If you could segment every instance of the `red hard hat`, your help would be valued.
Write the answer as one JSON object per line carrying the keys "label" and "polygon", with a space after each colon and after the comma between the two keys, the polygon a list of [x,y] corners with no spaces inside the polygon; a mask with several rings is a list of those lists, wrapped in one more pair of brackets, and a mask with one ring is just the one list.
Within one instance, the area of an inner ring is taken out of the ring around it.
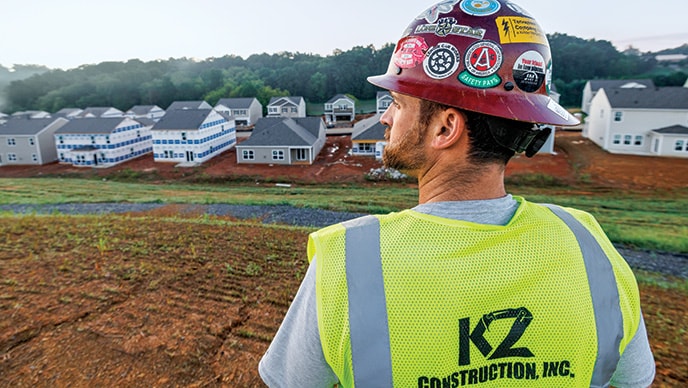
{"label": "red hard hat", "polygon": [[565,126],[578,125],[578,120],[549,96],[552,66],[550,48],[545,34],[535,20],[519,6],[508,0],[445,0],[429,8],[411,23],[396,46],[386,74],[370,77],[368,81],[381,88],[467,110],[519,121]]}

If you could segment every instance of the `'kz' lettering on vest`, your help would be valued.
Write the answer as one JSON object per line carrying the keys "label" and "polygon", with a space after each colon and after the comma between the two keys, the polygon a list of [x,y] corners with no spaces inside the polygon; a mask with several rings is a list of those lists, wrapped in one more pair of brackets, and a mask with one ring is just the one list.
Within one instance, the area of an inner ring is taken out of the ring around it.
{"label": "'kz' lettering on vest", "polygon": [[[519,340],[534,317],[526,307],[521,307],[516,309],[508,309],[496,311],[483,316],[475,327],[470,333],[470,318],[463,318],[459,320],[459,366],[463,366],[470,365],[470,344],[471,342],[476,346],[483,356],[491,360],[509,357],[534,357],[534,355],[527,347],[514,348],[515,343]],[[492,353],[493,347],[485,338],[484,334],[488,330],[491,323],[502,319],[514,319],[511,329],[506,336]]]}

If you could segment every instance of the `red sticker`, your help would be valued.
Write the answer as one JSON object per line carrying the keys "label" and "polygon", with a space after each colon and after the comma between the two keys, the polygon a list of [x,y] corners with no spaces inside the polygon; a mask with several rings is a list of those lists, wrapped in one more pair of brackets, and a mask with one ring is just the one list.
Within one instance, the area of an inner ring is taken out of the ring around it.
{"label": "red sticker", "polygon": [[395,65],[401,68],[407,69],[408,68],[412,68],[423,62],[425,58],[425,54],[429,47],[423,38],[411,36],[413,37],[406,37],[399,41],[393,60]]}

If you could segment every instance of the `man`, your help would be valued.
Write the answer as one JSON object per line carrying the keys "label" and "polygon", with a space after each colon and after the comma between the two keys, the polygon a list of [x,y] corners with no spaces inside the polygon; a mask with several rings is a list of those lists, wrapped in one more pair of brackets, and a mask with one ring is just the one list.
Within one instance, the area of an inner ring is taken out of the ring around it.
{"label": "man", "polygon": [[376,387],[543,386],[645,387],[654,379],[654,363],[641,313],[637,285],[631,271],[591,215],[577,210],[534,204],[507,194],[503,182],[505,165],[515,152],[536,153],[550,133],[533,124],[574,125],[578,122],[548,96],[552,64],[546,37],[532,17],[517,5],[505,0],[448,0],[431,7],[412,22],[397,45],[386,74],[368,79],[373,84],[389,90],[395,100],[380,120],[389,127],[383,160],[387,166],[415,174],[419,182],[419,205],[412,209],[383,216],[369,216],[325,228],[310,235],[308,253],[311,264],[287,315],[259,367],[262,378],[270,387]]}

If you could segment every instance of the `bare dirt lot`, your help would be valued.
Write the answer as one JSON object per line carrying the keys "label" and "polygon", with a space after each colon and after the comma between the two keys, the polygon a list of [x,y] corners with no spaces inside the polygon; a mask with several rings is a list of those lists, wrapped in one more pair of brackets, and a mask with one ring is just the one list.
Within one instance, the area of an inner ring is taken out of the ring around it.
{"label": "bare dirt lot", "polygon": [[[0,386],[5,387],[178,387],[262,387],[256,365],[275,333],[304,274],[307,230],[275,226],[267,227],[216,217],[203,218],[189,213],[181,218],[182,206],[172,205],[144,214],[96,217],[55,215],[0,218]],[[148,156],[112,169],[94,170],[53,164],[39,168],[0,167],[0,176],[78,175],[91,176],[127,175],[153,179],[269,179],[276,182],[364,182],[363,173],[380,165],[371,159],[347,156],[350,139],[346,136],[329,137],[325,153],[311,166],[275,166],[237,165],[234,151],[230,151],[197,168],[182,168],[154,163]],[[688,160],[609,155],[593,146],[577,133],[561,133],[558,137],[557,154],[515,159],[506,173],[510,176],[526,173],[536,173],[574,183],[583,180],[597,186],[647,192],[688,187]],[[682,387],[688,385],[688,328],[686,324],[688,305],[686,294],[653,286],[642,286],[641,293],[645,318],[657,365],[656,387]]]}

